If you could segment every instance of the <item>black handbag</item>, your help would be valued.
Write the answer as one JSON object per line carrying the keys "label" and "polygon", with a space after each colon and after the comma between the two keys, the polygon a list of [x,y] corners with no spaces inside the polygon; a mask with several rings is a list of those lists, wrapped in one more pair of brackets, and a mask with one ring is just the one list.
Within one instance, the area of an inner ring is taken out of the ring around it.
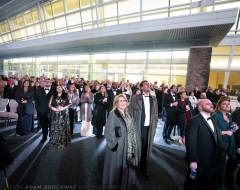
{"label": "black handbag", "polygon": [[116,137],[121,137],[121,128],[119,127],[115,127],[115,133]]}

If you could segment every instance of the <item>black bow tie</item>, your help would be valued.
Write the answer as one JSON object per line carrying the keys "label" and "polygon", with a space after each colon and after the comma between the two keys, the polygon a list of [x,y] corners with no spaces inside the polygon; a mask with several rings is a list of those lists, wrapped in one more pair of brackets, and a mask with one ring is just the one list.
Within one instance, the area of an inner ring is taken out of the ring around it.
{"label": "black bow tie", "polygon": [[46,90],[49,91],[49,89],[45,89],[46,92]]}
{"label": "black bow tie", "polygon": [[144,94],[143,93],[144,97],[149,97],[149,94],[148,96]]}
{"label": "black bow tie", "polygon": [[208,117],[207,120],[211,120],[212,118],[213,117]]}
{"label": "black bow tie", "polygon": [[175,94],[171,95],[174,97],[175,97]]}
{"label": "black bow tie", "polygon": [[115,92],[118,91],[113,89],[114,93]]}

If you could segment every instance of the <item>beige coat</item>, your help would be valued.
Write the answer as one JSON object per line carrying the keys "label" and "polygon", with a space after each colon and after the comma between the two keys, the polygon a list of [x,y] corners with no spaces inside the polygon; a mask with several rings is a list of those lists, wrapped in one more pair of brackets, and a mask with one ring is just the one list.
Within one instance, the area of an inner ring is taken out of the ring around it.
{"label": "beige coat", "polygon": [[[141,123],[142,107],[142,103],[143,99],[142,98],[142,94],[138,94],[138,95],[133,96],[129,105],[128,110],[132,115],[135,123],[136,123],[137,127],[137,132],[139,136],[140,139],[141,137]],[[148,136],[148,146],[147,159],[149,159],[151,155],[153,142],[156,131],[158,120],[158,105],[156,97],[152,97],[153,99],[153,109],[151,113],[150,124],[150,126]],[[138,152],[139,154],[139,159],[140,161],[141,153],[141,146],[138,147],[140,147]]]}
{"label": "beige coat", "polygon": [[0,82],[0,98],[3,98],[4,91],[5,85],[6,87],[6,82],[2,80]]}

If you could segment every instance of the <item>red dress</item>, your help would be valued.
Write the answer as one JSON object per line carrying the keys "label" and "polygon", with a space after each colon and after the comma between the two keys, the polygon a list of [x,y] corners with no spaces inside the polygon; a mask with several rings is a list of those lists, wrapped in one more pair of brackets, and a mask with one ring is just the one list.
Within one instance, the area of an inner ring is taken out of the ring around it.
{"label": "red dress", "polygon": [[[190,112],[190,111],[191,110],[187,111],[186,112],[186,125],[191,117]],[[186,101],[181,101],[182,104],[185,108],[187,104]]]}

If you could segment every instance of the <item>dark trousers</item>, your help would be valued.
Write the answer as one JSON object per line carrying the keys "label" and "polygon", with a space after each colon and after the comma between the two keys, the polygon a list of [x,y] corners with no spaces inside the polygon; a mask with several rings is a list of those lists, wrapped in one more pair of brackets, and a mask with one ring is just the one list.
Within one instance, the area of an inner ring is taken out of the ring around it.
{"label": "dark trousers", "polygon": [[184,190],[193,190],[191,189],[198,190],[209,190],[214,189],[215,180],[216,180],[218,166],[216,162],[212,167],[206,168],[202,168],[198,166],[196,176],[196,178],[191,180],[190,175],[191,170],[190,167],[187,173],[184,185]]}
{"label": "dark trousers", "polygon": [[[230,157],[228,158],[225,171],[225,182],[228,184],[232,185],[234,182],[234,177],[233,175],[235,170],[238,166],[239,163],[238,156],[237,154],[237,159],[235,160]],[[237,174],[237,178],[236,180],[240,185],[240,169]]]}
{"label": "dark trousers", "polygon": [[163,139],[170,138],[171,133],[174,126],[176,125],[177,115],[174,115],[174,117],[167,117],[166,121],[165,122],[162,134],[163,138]]}
{"label": "dark trousers", "polygon": [[75,123],[75,109],[70,109],[69,107],[69,113],[70,127],[71,135],[73,135],[73,130]]}
{"label": "dark trousers", "polygon": [[148,140],[149,126],[143,126],[141,129],[141,143],[142,141],[141,150],[141,156],[140,165],[140,169],[142,172],[146,172],[147,168],[147,160],[148,144]]}
{"label": "dark trousers", "polygon": [[50,136],[51,128],[51,119],[49,119],[46,115],[42,115],[38,113],[38,115],[41,125],[42,130],[43,138],[46,139],[48,134],[48,128],[49,130],[49,134]]}

